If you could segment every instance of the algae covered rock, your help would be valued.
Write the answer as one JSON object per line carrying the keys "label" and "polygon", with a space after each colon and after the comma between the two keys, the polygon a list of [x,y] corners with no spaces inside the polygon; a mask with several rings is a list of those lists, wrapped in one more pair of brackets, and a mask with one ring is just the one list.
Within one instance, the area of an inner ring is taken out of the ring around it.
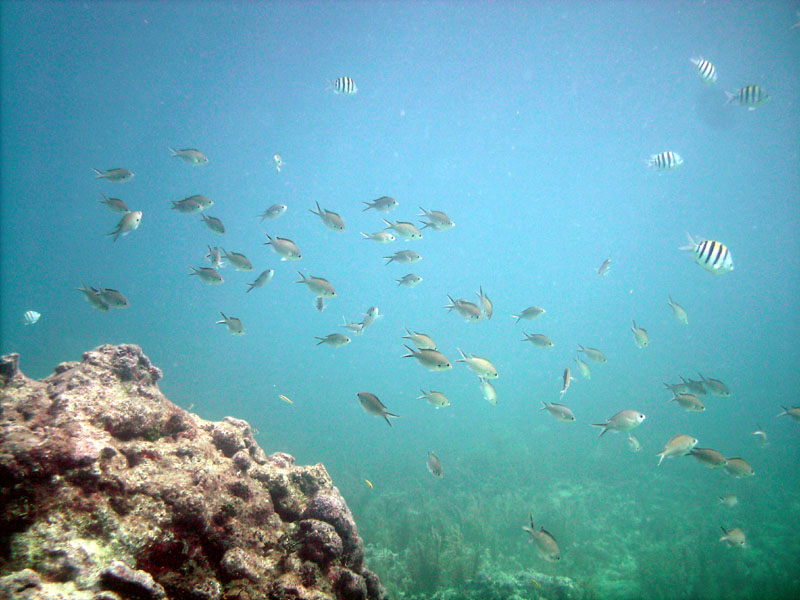
{"label": "algae covered rock", "polygon": [[162,374],[136,345],[104,346],[84,354],[81,362],[62,363],[43,381],[29,380],[19,369],[19,356],[11,355],[0,358],[0,599],[145,600],[178,599],[205,600],[289,598],[323,600],[382,599],[386,596],[377,577],[364,566],[363,547],[353,516],[323,465],[297,466],[292,456],[280,452],[269,456],[259,447],[247,422],[231,417],[212,424],[166,400],[156,385]]}

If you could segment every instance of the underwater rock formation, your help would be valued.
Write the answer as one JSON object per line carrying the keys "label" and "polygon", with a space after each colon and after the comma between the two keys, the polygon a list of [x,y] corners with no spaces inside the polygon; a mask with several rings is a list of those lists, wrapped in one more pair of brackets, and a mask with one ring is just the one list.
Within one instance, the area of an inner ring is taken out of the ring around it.
{"label": "underwater rock formation", "polygon": [[81,362],[62,363],[43,381],[30,380],[19,370],[17,354],[0,358],[0,599],[141,600],[221,600],[232,599],[383,600],[385,593],[378,579],[364,564],[363,544],[349,508],[322,465],[296,466],[293,457],[282,453],[267,456],[255,441],[249,424],[231,417],[211,423],[174,405],[162,395],[156,384],[162,374],[136,345],[104,346],[84,354]]}

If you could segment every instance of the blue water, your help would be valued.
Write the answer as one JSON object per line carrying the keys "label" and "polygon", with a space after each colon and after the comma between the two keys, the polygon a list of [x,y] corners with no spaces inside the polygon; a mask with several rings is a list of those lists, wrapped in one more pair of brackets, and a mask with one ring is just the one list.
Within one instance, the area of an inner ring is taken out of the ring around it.
{"label": "blue water", "polygon": [[[794,3],[550,3],[546,4],[360,3],[2,3],[0,351],[20,353],[23,371],[42,378],[56,365],[102,343],[138,343],[166,375],[159,386],[171,400],[211,420],[234,414],[256,427],[265,450],[292,452],[301,463],[324,462],[351,505],[371,554],[398,558],[373,563],[394,598],[466,588],[478,574],[528,572],[567,576],[598,597],[632,597],[655,590],[666,598],[798,593],[799,424],[776,414],[798,401],[800,122],[800,36]],[[497,407],[482,400],[476,377],[460,362],[447,373],[432,373],[402,356],[404,327],[431,334],[451,361],[460,349],[490,358],[499,370]],[[358,233],[379,231],[382,215],[361,205],[385,194],[401,202],[389,219],[417,221],[418,206],[445,211],[457,224],[447,232],[424,230],[424,240],[380,245],[364,241]],[[655,453],[678,432],[754,465],[756,477],[740,481],[684,457],[656,466]],[[564,425],[538,410],[542,400],[558,401],[561,372],[573,362],[578,343],[603,349],[610,362],[592,366],[591,382],[577,376],[565,397],[578,422]],[[700,373],[726,382],[731,398],[707,398],[705,414],[683,413],[661,384]],[[212,288],[187,275],[191,266],[203,266],[207,243],[246,253],[255,266],[252,274],[223,269],[225,284]],[[711,276],[678,250],[688,233],[724,242],[734,255],[735,271]],[[619,434],[597,439],[593,424],[626,407],[649,416],[636,433],[645,448],[634,455]],[[194,216],[170,211],[170,202],[196,193],[211,197],[228,233],[217,237]],[[317,347],[315,337],[341,331],[342,316],[354,321],[375,304],[384,316],[346,348]],[[480,285],[495,303],[493,320],[470,324],[443,309],[449,295],[475,300]],[[107,236],[120,218],[97,201],[104,192],[145,213],[140,229],[114,243]],[[553,565],[537,557],[521,529],[530,515],[558,538],[563,560]],[[119,289],[132,301],[128,310],[96,312],[75,289],[82,283]],[[320,314],[295,269],[331,280],[340,295]],[[725,94],[748,84],[760,84],[773,100],[754,111],[725,103]],[[362,411],[355,396],[359,391],[375,392],[398,418],[391,427]],[[304,254],[300,262],[281,262],[264,242],[266,233],[295,239]],[[656,173],[644,165],[648,155],[669,149],[686,161],[673,172]],[[308,212],[315,202],[342,215],[348,231],[336,235]],[[716,86],[704,86],[688,59],[697,54],[712,60],[720,73]],[[168,147],[198,147],[211,163],[195,168],[170,155]],[[96,180],[91,169],[128,168],[137,176],[125,185]],[[383,257],[407,247],[425,257],[417,266],[384,265]],[[417,398],[420,388],[446,392],[453,405],[438,411]],[[352,76],[360,91],[350,98],[333,94],[327,83],[339,76]],[[718,527],[744,529],[747,548],[723,548]],[[517,324],[508,316],[534,303],[548,310],[538,321]],[[218,324],[219,311],[241,318],[247,333],[235,338]],[[521,342],[523,331],[550,335],[556,347],[546,351]],[[246,284],[268,267],[277,271],[272,283],[245,296]],[[276,202],[290,206],[283,218],[259,224],[257,215]],[[643,351],[633,344],[631,319],[648,330],[653,343]],[[434,480],[424,466],[429,449],[441,457],[445,479]],[[666,303],[669,294],[689,311],[689,326],[679,325]],[[394,281],[412,270],[425,279],[416,289],[398,288]],[[727,491],[739,495],[740,505],[728,510],[715,500]],[[761,424],[771,443],[760,449],[751,433]],[[425,548],[441,562],[419,573]],[[44,316],[27,328],[20,316],[32,308]],[[609,256],[614,266],[601,280],[595,270]],[[270,157],[276,152],[286,163],[278,174]]]}

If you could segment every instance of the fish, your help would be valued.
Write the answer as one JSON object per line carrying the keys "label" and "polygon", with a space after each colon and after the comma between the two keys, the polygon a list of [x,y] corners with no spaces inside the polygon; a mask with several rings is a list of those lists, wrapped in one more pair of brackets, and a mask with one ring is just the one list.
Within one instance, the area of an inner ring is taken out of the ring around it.
{"label": "fish", "polygon": [[439,479],[443,478],[443,471],[441,463],[439,458],[433,451],[428,451],[426,465],[429,471],[434,477]]}
{"label": "fish", "polygon": [[719,541],[724,543],[730,547],[745,547],[746,543],[746,537],[743,531],[738,528],[727,530],[723,527],[721,527],[723,534]]}
{"label": "fish", "polygon": [[567,423],[573,422],[576,420],[574,414],[567,406],[557,403],[549,403],[543,400],[541,401],[543,405],[540,410],[545,410],[559,421]]}
{"label": "fish", "polygon": [[104,196],[106,195],[101,193],[102,199],[97,201],[104,204],[112,211],[116,213],[125,214],[130,212],[130,210],[124,201],[118,198]]}
{"label": "fish", "polygon": [[211,231],[215,233],[220,235],[225,234],[225,229],[224,225],[220,219],[215,217],[211,217],[204,214],[202,214],[201,219],[207,226]]}
{"label": "fish", "polygon": [[277,172],[280,173],[282,168],[284,164],[284,162],[280,154],[276,153],[274,153],[272,159],[273,157],[273,162]]}
{"label": "fish", "polygon": [[82,287],[76,289],[82,292],[89,303],[95,308],[103,312],[107,312],[109,310],[109,306],[102,297],[100,291],[92,287],[88,287],[82,282]]}
{"label": "fish", "polygon": [[673,315],[676,320],[685,325],[688,325],[688,315],[684,308],[676,302],[669,296],[668,304],[673,311]]}
{"label": "fish", "polygon": [[370,326],[381,316],[379,313],[379,308],[376,306],[372,306],[366,311],[362,324],[363,328],[366,328]]}
{"label": "fish", "polygon": [[736,92],[725,92],[727,99],[726,104],[732,103],[747,107],[750,112],[770,101],[771,97],[765,90],[758,85],[751,84],[743,87]]}
{"label": "fish", "polygon": [[347,328],[350,331],[356,335],[362,335],[364,327],[363,323],[359,322],[348,322],[344,316],[343,319],[344,323],[340,326]]}
{"label": "fish", "polygon": [[370,480],[365,478],[364,481],[369,487],[370,489],[374,489],[374,487],[371,481]]}
{"label": "fish", "polygon": [[294,282],[307,285],[308,289],[317,296],[328,298],[336,297],[337,294],[333,286],[330,282],[323,278],[312,276],[306,278],[299,270],[298,273],[301,277],[301,280]]}
{"label": "fish", "polygon": [[560,392],[560,397],[562,397],[567,391],[570,385],[570,383],[574,378],[570,375],[570,370],[567,366],[564,371],[562,377],[562,388]]}
{"label": "fish", "polygon": [[612,264],[612,258],[606,258],[600,266],[597,271],[598,277],[604,277],[608,273],[611,268]]}
{"label": "fish", "polygon": [[281,256],[281,260],[300,260],[302,255],[297,245],[291,239],[277,237],[273,238],[266,234],[269,242],[265,242],[264,245],[271,245],[274,251]]}
{"label": "fish", "polygon": [[130,304],[127,298],[120,292],[116,290],[108,288],[103,288],[99,286],[98,287],[99,294],[102,299],[110,308],[119,309],[129,308]]}
{"label": "fish", "polygon": [[530,306],[517,315],[512,313],[512,318],[515,318],[517,323],[522,319],[532,320],[538,317],[546,312],[545,309],[535,306]]}
{"label": "fish", "polygon": [[393,426],[392,425],[388,417],[399,418],[399,415],[389,413],[385,405],[381,402],[377,396],[369,392],[359,392],[357,395],[360,404],[365,412],[374,416],[383,417],[389,426]]}
{"label": "fish", "polygon": [[27,310],[23,315],[23,325],[28,326],[36,324],[38,322],[42,315],[36,311],[32,310]]}
{"label": "fish", "polygon": [[387,265],[393,262],[400,264],[413,264],[419,262],[423,257],[416,252],[411,250],[403,250],[395,253],[391,256],[382,257],[387,260]]}
{"label": "fish", "polygon": [[671,384],[664,383],[663,385],[668,389],[675,395],[683,393],[691,393],[688,385],[683,379],[681,383]]}
{"label": "fish", "polygon": [[696,447],[690,450],[689,454],[695,457],[701,463],[710,468],[719,468],[727,465],[727,459],[718,451],[708,448],[698,448]]}
{"label": "fish", "polygon": [[437,350],[433,349],[420,349],[416,351],[406,345],[403,346],[408,350],[408,354],[403,355],[404,358],[409,357],[413,357],[423,366],[432,371],[444,371],[452,369],[452,365],[448,359],[441,353]]}
{"label": "fish", "polygon": [[249,293],[254,289],[262,287],[271,281],[274,275],[274,269],[267,269],[260,274],[252,283],[245,284],[249,286],[245,293]]}
{"label": "fish", "polygon": [[209,252],[206,256],[209,260],[213,268],[217,269],[222,266],[222,258],[221,253],[219,247],[212,248],[209,244],[208,247]]}
{"label": "fish", "polygon": [[607,363],[607,358],[601,351],[597,349],[588,347],[584,347],[579,344],[579,349],[591,360],[598,363]]}
{"label": "fish", "polygon": [[728,458],[725,468],[727,472],[737,478],[746,478],[754,476],[755,473],[752,467],[745,459],[738,457]]}
{"label": "fish", "polygon": [[739,502],[738,498],[735,494],[729,493],[719,497],[719,504],[723,504],[729,508],[731,508]]}
{"label": "fish", "polygon": [[412,273],[410,273],[397,280],[399,286],[410,287],[414,287],[423,281],[423,277]]}
{"label": "fish", "polygon": [[684,409],[689,412],[705,412],[705,406],[699,398],[693,394],[689,393],[677,393],[670,400],[670,402],[675,401]]}
{"label": "fish", "polygon": [[633,434],[629,434],[627,440],[628,446],[631,451],[635,453],[640,451],[642,447],[641,443],[637,437]]}
{"label": "fish", "polygon": [[421,207],[419,207],[422,212],[417,216],[428,218],[430,221],[422,221],[423,225],[422,229],[429,227],[437,231],[442,231],[453,228],[455,224],[448,215],[441,211],[428,211]]}
{"label": "fish", "polygon": [[703,386],[714,396],[721,397],[729,397],[731,394],[730,389],[721,381],[716,379],[706,378],[702,374],[698,373],[701,378]]}
{"label": "fish", "polygon": [[492,384],[488,380],[484,378],[479,378],[480,382],[480,386],[483,398],[492,405],[496,405],[498,400],[498,396],[496,390]]}
{"label": "fish", "polygon": [[252,271],[253,267],[250,261],[243,253],[235,252],[229,252],[222,248],[221,249],[224,258],[238,271],[243,271],[247,272]]}
{"label": "fish", "polygon": [[577,364],[582,376],[589,381],[591,378],[591,371],[587,363],[581,359],[577,354],[574,360]]}
{"label": "fish", "polygon": [[282,394],[278,396],[279,398],[280,399],[289,404],[293,404],[293,401],[285,395]]}
{"label": "fish", "polygon": [[446,295],[452,304],[444,307],[450,311],[454,310],[468,322],[475,322],[480,320],[483,318],[483,314],[480,307],[479,307],[474,303],[461,299],[455,301],[450,295]]}
{"label": "fish", "polygon": [[191,149],[193,148],[176,150],[170,147],[169,149],[172,153],[172,157],[178,157],[193,166],[201,166],[206,164],[210,161],[203,153],[196,149]]}
{"label": "fish", "polygon": [[113,168],[105,171],[101,171],[93,168],[93,170],[96,174],[96,179],[101,178],[111,182],[117,182],[122,183],[127,182],[134,178],[134,173],[124,168]]}
{"label": "fish", "polygon": [[318,296],[315,301],[315,307],[318,312],[322,312],[325,308],[326,307],[325,302],[323,297],[319,296]]}
{"label": "fish", "polygon": [[410,241],[414,241],[422,239],[423,235],[422,233],[413,223],[400,221],[396,221],[393,223],[385,219],[382,220],[388,225],[384,230],[391,229],[393,230],[398,234],[405,239]]}
{"label": "fish", "polygon": [[133,211],[124,215],[118,224],[115,230],[106,235],[113,236],[113,243],[121,236],[125,236],[138,228],[141,222],[143,213],[140,211]]}
{"label": "fish", "polygon": [[631,330],[634,335],[634,340],[636,344],[639,348],[645,348],[649,345],[650,341],[649,335],[645,329],[640,327],[636,323],[633,319],[633,325]]}
{"label": "fish", "polygon": [[361,202],[367,206],[362,212],[370,209],[374,209],[381,212],[388,212],[395,209],[400,204],[393,197],[383,196],[371,202],[363,201]]}
{"label": "fish", "polygon": [[592,426],[603,428],[598,437],[602,437],[607,431],[617,432],[624,431],[629,431],[639,426],[647,418],[644,414],[635,410],[627,409],[619,412],[607,419],[605,423],[596,424],[592,424]]}
{"label": "fish", "polygon": [[367,234],[360,232],[364,239],[370,240],[379,243],[390,243],[395,241],[396,239],[394,235],[388,232],[384,231],[381,231],[370,234]]}
{"label": "fish", "polygon": [[446,395],[440,392],[436,391],[432,391],[426,392],[422,389],[420,390],[423,395],[416,399],[424,399],[428,401],[431,405],[438,409],[439,408],[450,406],[450,402]]}
{"label": "fish", "polygon": [[561,557],[559,547],[553,535],[547,531],[542,526],[537,532],[531,514],[530,517],[530,527],[524,526],[521,528],[530,535],[529,540],[533,543],[538,555],[545,560],[551,562],[559,562]]}
{"label": "fish", "polygon": [[457,348],[461,358],[456,360],[456,362],[463,362],[467,364],[479,378],[488,379],[497,379],[499,375],[498,371],[489,359],[470,354],[469,357],[465,355],[463,351],[459,348]]}
{"label": "fish", "polygon": [[312,214],[319,216],[324,224],[330,229],[337,232],[345,232],[345,225],[339,214],[325,209],[321,209],[319,204],[317,201],[316,204],[317,210],[309,209]]}
{"label": "fish", "polygon": [[267,208],[261,215],[257,215],[260,217],[260,222],[262,222],[266,219],[275,219],[283,215],[287,211],[287,206],[283,204],[275,204]]}
{"label": "fish", "polygon": [[201,282],[211,285],[215,285],[222,284],[224,281],[223,277],[213,268],[203,267],[197,268],[191,267],[193,272],[187,275],[197,275]]}
{"label": "fish", "polygon": [[691,436],[683,434],[679,434],[669,440],[662,451],[656,454],[660,457],[658,464],[659,466],[661,464],[664,458],[671,458],[677,456],[683,456],[687,454],[695,447],[699,440]]}
{"label": "fish", "polygon": [[779,413],[776,417],[784,416],[788,416],[796,421],[800,421],[800,406],[797,406],[788,408],[784,406],[780,406],[783,408],[783,412]]}
{"label": "fish", "polygon": [[691,252],[693,260],[705,270],[714,274],[720,275],[728,273],[734,270],[734,266],[732,256],[728,248],[723,244],[716,241],[701,239],[695,241],[693,237],[687,233],[689,243],[678,249]]}
{"label": "fish", "polygon": [[220,312],[222,320],[216,322],[216,324],[222,324],[226,325],[231,334],[239,336],[244,334],[244,328],[242,324],[240,319],[235,317],[227,317],[224,313]]}
{"label": "fish", "polygon": [[690,378],[687,380],[681,376],[680,378],[687,388],[688,392],[693,393],[699,396],[705,396],[708,392],[703,382],[702,381],[694,380]]}
{"label": "fish", "polygon": [[493,312],[493,302],[487,297],[482,290],[482,286],[480,286],[478,292],[475,292],[478,296],[481,309],[484,315],[487,319],[491,319]]}
{"label": "fish", "polygon": [[665,151],[660,153],[651,155],[646,162],[647,166],[656,170],[672,170],[682,165],[684,161],[680,155],[671,151]]}
{"label": "fish", "polygon": [[709,61],[701,57],[693,57],[688,60],[696,67],[698,75],[704,84],[715,84],[718,76],[715,66]]}
{"label": "fish", "polygon": [[527,341],[538,347],[547,348],[551,348],[555,346],[551,339],[547,336],[543,334],[529,334],[523,331],[525,338],[523,338],[523,342]]}
{"label": "fish", "polygon": [[333,82],[330,82],[330,86],[333,90],[335,94],[339,94],[348,96],[356,94],[358,90],[356,83],[351,77],[345,76],[336,78]]}
{"label": "fish", "polygon": [[177,201],[172,201],[172,209],[184,214],[196,214],[208,209],[215,204],[210,198],[200,195],[194,195]]}
{"label": "fish", "polygon": [[315,339],[320,340],[316,345],[318,346],[324,344],[326,344],[335,347],[341,347],[346,345],[351,342],[351,338],[345,335],[337,333],[333,333],[323,337],[315,337]]}
{"label": "fish", "polygon": [[413,333],[406,328],[407,335],[402,337],[404,339],[408,339],[420,350],[436,350],[437,346],[434,340],[429,336],[425,334],[417,332]]}

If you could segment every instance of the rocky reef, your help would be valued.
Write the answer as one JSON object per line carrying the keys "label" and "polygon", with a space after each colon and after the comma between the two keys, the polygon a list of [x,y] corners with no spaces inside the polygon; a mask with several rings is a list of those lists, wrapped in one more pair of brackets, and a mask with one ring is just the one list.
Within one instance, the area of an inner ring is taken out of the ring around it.
{"label": "rocky reef", "polygon": [[103,346],[84,354],[80,362],[61,363],[44,381],[29,380],[19,369],[17,354],[0,358],[0,599],[123,600],[229,600],[286,599],[311,600],[382,600],[386,595],[377,577],[365,566],[363,544],[349,508],[322,465],[298,466],[287,453],[266,454],[255,441],[249,423],[228,416],[220,422],[208,422],[168,401],[156,386],[162,374],[136,345]]}

